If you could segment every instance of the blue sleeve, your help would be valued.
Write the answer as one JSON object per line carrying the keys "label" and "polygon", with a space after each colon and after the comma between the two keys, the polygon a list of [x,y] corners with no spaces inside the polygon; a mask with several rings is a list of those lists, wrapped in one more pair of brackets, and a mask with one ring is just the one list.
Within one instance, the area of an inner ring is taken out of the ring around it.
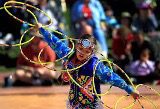
{"label": "blue sleeve", "polygon": [[63,42],[57,37],[53,34],[52,34],[43,28],[41,27],[39,30],[40,32],[43,36],[45,40],[51,48],[55,51],[59,58],[61,58],[69,53],[71,49]]}
{"label": "blue sleeve", "polygon": [[112,70],[107,66],[106,66],[101,62],[100,62],[97,67],[96,71],[96,75],[101,79],[99,80],[103,81],[104,83],[108,83],[112,85],[120,88],[124,90],[129,94],[130,94],[134,91],[132,87],[125,82],[120,76],[113,72],[113,70]]}

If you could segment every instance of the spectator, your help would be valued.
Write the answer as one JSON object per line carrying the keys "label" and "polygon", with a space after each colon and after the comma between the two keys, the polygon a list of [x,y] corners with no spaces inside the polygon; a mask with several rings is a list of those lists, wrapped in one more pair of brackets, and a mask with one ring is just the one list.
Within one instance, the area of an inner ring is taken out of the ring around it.
{"label": "spectator", "polygon": [[105,10],[106,15],[106,19],[107,29],[107,33],[106,34],[110,37],[112,37],[113,34],[117,32],[117,30],[120,26],[116,18],[114,17],[113,12],[113,11],[109,5],[106,6],[106,12]]}
{"label": "spectator", "polygon": [[92,34],[93,32],[92,27],[84,22],[84,24],[82,25],[82,29],[81,32],[82,30],[81,34]]}
{"label": "spectator", "polygon": [[117,19],[114,17],[114,13],[111,7],[107,5],[106,8],[106,12],[105,10],[106,16],[106,20],[107,26],[108,28],[107,29],[109,28],[114,29],[115,28],[119,28],[120,24],[119,26]]}
{"label": "spectator", "polygon": [[153,12],[152,12],[150,4],[148,4],[144,2],[143,2],[138,5],[138,9],[139,11],[137,16],[133,21],[133,25],[135,29],[135,31],[142,31],[146,33],[152,32],[156,31],[156,29],[158,26],[157,21],[155,17]]}
{"label": "spectator", "polygon": [[122,27],[123,29],[123,27],[127,28],[130,32],[130,34],[132,29],[131,24],[131,16],[129,12],[122,12],[121,15],[120,24],[116,30],[115,28],[113,32],[112,33],[113,37],[114,36],[117,34],[118,30],[118,29]]}
{"label": "spectator", "polygon": [[[51,85],[53,79],[57,79],[58,77],[57,73],[54,71],[50,70],[39,64],[35,64],[30,62],[31,61],[26,60],[22,54],[20,54],[17,61],[17,67],[16,72],[13,76],[12,74],[14,81],[15,79],[15,85],[19,85],[19,83],[22,83],[22,85]],[[51,64],[47,65],[47,67],[52,68],[54,67],[54,62],[56,58],[55,52],[48,46],[47,47],[47,43],[42,40],[43,39],[39,37],[35,37],[27,46],[22,49],[23,52],[26,57],[31,60],[36,62],[40,62],[38,60],[38,55],[40,51],[40,50],[44,48],[44,49],[41,55],[41,61],[44,62],[52,62]],[[6,86],[8,85],[6,84],[5,84]]]}
{"label": "spectator", "polygon": [[51,11],[54,15],[54,16],[58,23],[61,28],[61,24],[64,23],[65,23],[66,20],[64,16],[63,18],[63,11],[62,13],[63,10],[61,4],[61,0],[49,0],[48,3],[49,6],[48,6]]}
{"label": "spectator", "polygon": [[[46,12],[49,17],[50,17],[53,22],[52,21],[53,25],[52,23],[49,27],[52,29],[56,30],[58,25],[58,22],[55,17],[53,13],[50,8],[49,9],[48,2],[50,0],[38,0],[39,7],[42,11]],[[49,20],[49,18],[45,15],[43,13],[39,13],[38,16],[38,21],[43,24],[46,25],[50,23]]]}
{"label": "spectator", "polygon": [[[156,61],[156,63],[155,63],[155,72],[157,75],[159,75],[159,77],[160,77],[160,61],[158,60],[158,61]],[[160,78],[159,78],[160,79]]]}
{"label": "spectator", "polygon": [[140,58],[132,63],[131,64],[129,68],[129,70],[132,76],[136,78],[138,84],[139,83],[143,83],[148,82],[153,80],[153,78],[151,78],[151,76],[153,73],[155,69],[155,62],[150,60],[149,57],[150,57],[150,53],[149,49],[145,48],[147,49],[143,49],[140,54]]}
{"label": "spectator", "polygon": [[156,37],[151,37],[150,39],[150,43],[151,41],[154,49],[154,54],[156,62],[158,60],[160,60],[160,51],[159,53],[160,47],[160,34],[158,35],[154,36]]}
{"label": "spectator", "polygon": [[158,22],[155,15],[153,11],[153,8],[148,8],[148,16],[151,20],[152,21],[155,28],[158,28]]}
{"label": "spectator", "polygon": [[129,12],[122,12],[121,15],[121,22],[120,20],[121,26],[124,26],[130,29],[131,30],[132,30],[131,26],[132,20],[131,16]]}
{"label": "spectator", "polygon": [[112,49],[113,55],[116,60],[120,60],[123,56],[125,53],[125,52],[127,45],[130,49],[129,45],[130,47],[130,44],[134,38],[132,33],[131,32],[128,28],[123,26],[124,27],[119,28],[115,36],[113,36]]}
{"label": "spectator", "polygon": [[137,34],[136,32],[135,39],[132,43],[132,49],[131,50],[133,57],[134,62],[135,60],[139,59],[140,53],[142,50],[147,48],[148,50],[149,48],[150,54],[150,58],[151,60],[155,60],[155,57],[154,48],[150,41],[146,40],[143,32],[139,31]]}
{"label": "spectator", "polygon": [[105,14],[103,8],[101,4],[98,0],[77,0],[73,6],[72,9],[72,21],[74,25],[75,23],[75,30],[76,28],[77,32],[81,32],[82,26],[81,26],[82,24],[80,23],[85,22],[92,27],[93,33],[93,34],[100,44],[100,45],[102,49],[102,54],[105,56],[107,56],[108,49],[106,41],[105,35],[103,30],[107,29],[105,27]]}
{"label": "spectator", "polygon": [[[24,18],[23,16],[24,21],[28,21],[30,23],[34,24],[35,22],[35,20],[32,14],[29,13],[25,10],[21,10],[24,16]],[[25,0],[25,4],[26,3],[30,5],[34,5],[33,6],[37,7],[38,3],[37,4],[37,0]],[[35,9],[30,7],[26,7],[28,9],[32,12],[35,13],[38,11],[36,10]],[[25,8],[25,6],[23,7]]]}
{"label": "spectator", "polygon": [[4,36],[3,37],[1,33],[0,38],[0,44],[9,44],[7,43],[11,44],[13,41],[13,35],[10,33],[8,33]]}
{"label": "spectator", "polygon": [[[119,66],[124,70],[126,70],[128,66],[126,65],[129,65],[132,60],[131,47],[131,42],[132,42],[134,37],[133,36],[131,32],[126,26],[124,26],[120,27],[117,31],[117,32],[115,36],[113,36],[112,49],[112,55],[114,59],[115,63],[117,63],[118,67]],[[127,77],[126,79],[125,75],[122,74],[120,70],[117,71],[117,72],[123,79],[127,80]]]}

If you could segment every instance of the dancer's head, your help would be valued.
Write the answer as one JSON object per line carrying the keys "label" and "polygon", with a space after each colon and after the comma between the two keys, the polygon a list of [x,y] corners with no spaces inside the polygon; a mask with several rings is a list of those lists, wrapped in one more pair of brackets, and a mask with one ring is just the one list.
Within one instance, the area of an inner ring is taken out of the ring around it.
{"label": "dancer's head", "polygon": [[82,61],[87,59],[92,55],[95,48],[96,42],[95,38],[91,35],[87,34],[85,34],[81,36],[77,44],[76,45],[76,55],[78,59],[78,60]]}

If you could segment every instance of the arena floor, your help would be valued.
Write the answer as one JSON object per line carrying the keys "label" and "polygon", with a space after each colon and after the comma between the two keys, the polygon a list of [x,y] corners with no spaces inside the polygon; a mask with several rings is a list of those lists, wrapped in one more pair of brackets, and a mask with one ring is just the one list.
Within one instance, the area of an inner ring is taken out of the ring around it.
{"label": "arena floor", "polygon": [[[55,86],[51,87],[34,87],[8,88],[0,88],[0,109],[66,109],[66,102],[69,86]],[[155,108],[149,101],[150,100],[157,106],[156,108],[159,109],[160,109],[160,96],[157,95],[151,91],[143,87],[139,89],[139,90],[142,95],[149,98],[149,100],[148,100],[141,98],[140,101],[141,103],[144,107],[144,109],[155,109]],[[123,95],[125,95],[127,94],[120,89],[116,88],[112,88],[111,92],[108,94],[102,97],[104,103],[111,107],[114,107],[117,100],[117,99]],[[118,103],[117,109],[121,109],[133,102],[133,100],[131,97],[127,97]],[[132,109],[142,109],[142,108],[137,101],[136,103]],[[102,92],[104,93],[108,88],[108,86],[102,86]],[[156,90],[160,90],[160,87],[158,86],[154,87]]]}

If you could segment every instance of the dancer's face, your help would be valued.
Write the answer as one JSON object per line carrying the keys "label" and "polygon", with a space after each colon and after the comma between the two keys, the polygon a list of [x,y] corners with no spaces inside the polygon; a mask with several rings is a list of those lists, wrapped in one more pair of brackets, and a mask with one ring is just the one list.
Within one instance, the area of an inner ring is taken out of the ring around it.
{"label": "dancer's face", "polygon": [[76,46],[76,55],[79,61],[82,61],[87,59],[91,56],[93,52],[93,48],[89,47],[90,48],[84,48],[79,42]]}

